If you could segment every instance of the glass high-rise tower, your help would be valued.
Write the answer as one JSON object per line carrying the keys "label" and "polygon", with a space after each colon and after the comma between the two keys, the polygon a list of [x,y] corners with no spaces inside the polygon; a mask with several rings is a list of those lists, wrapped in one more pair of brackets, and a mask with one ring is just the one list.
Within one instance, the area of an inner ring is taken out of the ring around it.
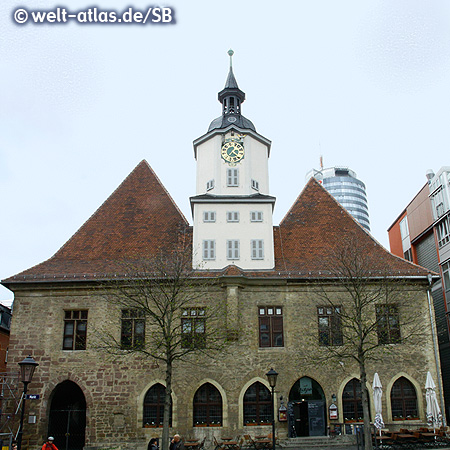
{"label": "glass high-rise tower", "polygon": [[346,167],[337,167],[321,169],[319,170],[313,169],[306,174],[306,181],[313,177],[318,180],[329,193],[367,230],[370,231],[370,227],[368,207],[365,184],[358,179],[355,172]]}

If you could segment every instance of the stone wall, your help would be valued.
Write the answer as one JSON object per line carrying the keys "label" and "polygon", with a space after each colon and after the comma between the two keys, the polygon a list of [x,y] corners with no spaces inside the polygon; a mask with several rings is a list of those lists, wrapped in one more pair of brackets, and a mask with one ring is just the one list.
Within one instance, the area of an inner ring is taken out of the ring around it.
{"label": "stone wall", "polygon": [[[331,402],[332,393],[338,397],[339,422],[343,421],[341,397],[345,384],[354,377],[359,378],[359,369],[352,361],[316,363],[313,356],[318,351],[317,306],[320,302],[315,293],[317,285],[309,283],[287,283],[282,280],[259,282],[240,279],[239,283],[232,278],[219,283],[208,296],[208,300],[228,298],[228,315],[223,322],[232,331],[230,343],[226,351],[209,357],[193,354],[184,362],[175,363],[173,381],[173,433],[177,432],[185,436],[209,437],[225,435],[269,433],[271,426],[243,426],[242,402],[245,391],[256,380],[269,387],[265,375],[272,366],[279,374],[276,390],[276,409],[281,395],[287,404],[291,388],[298,379],[306,375],[318,382],[324,391],[327,409]],[[83,391],[87,405],[86,446],[90,448],[108,448],[117,446],[144,449],[150,438],[161,436],[160,428],[143,428],[142,417],[144,396],[148,389],[157,382],[164,384],[165,370],[161,365],[137,355],[113,359],[92,347],[95,338],[95,330],[105,324],[120,337],[120,313],[107,304],[99,292],[86,285],[53,286],[49,284],[27,289],[16,289],[10,344],[9,361],[10,370],[15,370],[16,364],[30,353],[39,364],[28,392],[40,395],[40,399],[27,402],[27,415],[37,415],[37,424],[25,424],[24,440],[36,447],[47,435],[48,419],[53,389],[64,380],[74,381]],[[420,422],[425,422],[425,408],[424,387],[427,371],[430,371],[437,385],[437,377],[425,287],[416,286],[403,292],[426,330],[419,343],[391,345],[381,360],[369,364],[367,369],[368,383],[372,382],[374,372],[378,372],[383,386],[383,412],[387,427],[391,420],[389,391],[398,376],[406,376],[417,389]],[[206,382],[210,382],[221,392],[223,403],[223,427],[193,428],[192,402],[196,390]],[[258,306],[283,306],[284,348],[259,348],[258,329]],[[64,310],[88,309],[88,342],[86,351],[62,351]],[[287,423],[277,423],[279,438],[287,437]],[[342,292],[332,286],[327,286],[332,295],[344,297]]]}

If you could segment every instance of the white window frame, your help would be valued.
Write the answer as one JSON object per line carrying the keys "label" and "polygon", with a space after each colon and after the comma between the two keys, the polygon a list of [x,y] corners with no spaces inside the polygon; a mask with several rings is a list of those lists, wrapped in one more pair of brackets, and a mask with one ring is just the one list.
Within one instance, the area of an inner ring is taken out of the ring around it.
{"label": "white window frame", "polygon": [[253,239],[255,240],[251,240],[251,259],[254,260],[263,260],[264,258],[264,240],[262,239]]}
{"label": "white window frame", "polygon": [[203,240],[202,252],[203,256],[203,260],[215,260],[216,258],[216,251],[215,240]]}
{"label": "white window frame", "polygon": [[203,222],[206,223],[212,223],[216,222],[216,212],[214,211],[204,211],[203,214]]}
{"label": "white window frame", "polygon": [[437,226],[438,242],[439,247],[441,247],[448,243],[450,240],[450,229],[449,218],[448,216],[440,222]]}
{"label": "white window frame", "polygon": [[230,260],[239,260],[240,258],[240,247],[239,240],[227,240],[227,248],[226,246],[227,252],[227,259]]}
{"label": "white window frame", "polygon": [[263,222],[263,212],[261,211],[251,211],[250,214],[250,221],[253,222]]}
{"label": "white window frame", "polygon": [[257,191],[259,191],[259,182],[253,179],[251,181],[251,188]]}
{"label": "white window frame", "polygon": [[227,187],[238,187],[239,185],[239,169],[237,168],[227,168]]}
{"label": "white window frame", "polygon": [[442,272],[444,283],[444,290],[446,291],[450,290],[450,262],[448,261],[444,263],[443,263],[441,267],[442,267]]}
{"label": "white window frame", "polygon": [[228,211],[227,214],[227,222],[230,223],[235,223],[239,222],[239,212],[237,211]]}
{"label": "white window frame", "polygon": [[206,185],[206,189],[207,191],[211,190],[215,187],[215,183],[214,179],[210,180],[209,180]]}

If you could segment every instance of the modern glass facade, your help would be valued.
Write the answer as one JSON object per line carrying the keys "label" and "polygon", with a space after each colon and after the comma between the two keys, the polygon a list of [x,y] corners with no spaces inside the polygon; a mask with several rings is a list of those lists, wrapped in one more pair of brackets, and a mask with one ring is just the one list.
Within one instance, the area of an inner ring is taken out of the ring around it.
{"label": "modern glass facade", "polygon": [[356,173],[349,169],[344,167],[335,167],[319,170],[314,169],[307,174],[307,180],[312,177],[316,178],[331,195],[366,229],[370,232],[370,227],[368,207],[365,184],[356,177]]}

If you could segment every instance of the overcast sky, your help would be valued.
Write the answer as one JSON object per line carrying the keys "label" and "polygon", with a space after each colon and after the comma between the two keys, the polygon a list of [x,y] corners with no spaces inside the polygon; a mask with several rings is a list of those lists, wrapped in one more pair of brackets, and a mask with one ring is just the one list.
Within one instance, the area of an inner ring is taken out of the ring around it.
{"label": "overcast sky", "polygon": [[[195,194],[195,164],[192,141],[206,132],[210,122],[222,112],[216,95],[224,86],[228,70],[228,48],[235,50],[233,68],[240,88],[247,94],[242,113],[254,123],[258,132],[273,142],[270,161],[270,194],[277,197],[273,224],[279,223],[305,185],[305,173],[318,166],[322,154],[325,166],[343,165],[352,168],[366,185],[372,233],[378,241],[388,248],[387,229],[426,181],[425,170],[450,164],[450,6],[448,0],[307,0],[289,0],[278,4],[262,0],[193,1],[172,0],[159,6],[170,6],[175,10],[176,25],[82,25],[72,22],[62,25],[15,25],[11,14],[25,2],[6,1],[0,4],[0,190],[2,213],[0,223],[0,280],[50,258],[98,208],[140,161],[146,158],[191,224],[192,220],[188,197]],[[29,9],[51,9],[61,5],[74,12],[90,7],[92,1],[40,1],[26,1]],[[122,11],[130,6],[144,10],[153,3],[110,0],[96,3],[98,9]],[[0,287],[0,301],[8,305],[14,294]]]}

